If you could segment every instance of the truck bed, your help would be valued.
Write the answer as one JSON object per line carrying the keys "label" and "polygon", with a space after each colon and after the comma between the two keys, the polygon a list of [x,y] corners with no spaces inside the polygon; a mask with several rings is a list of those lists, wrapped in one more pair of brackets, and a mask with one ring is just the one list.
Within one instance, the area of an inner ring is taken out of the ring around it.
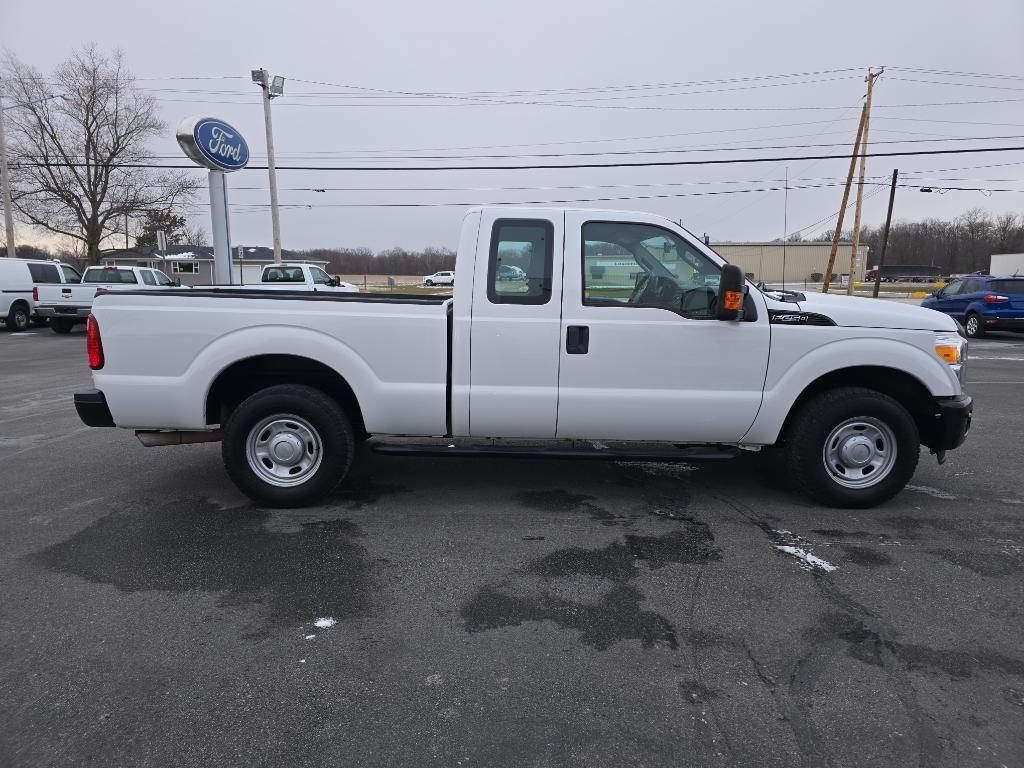
{"label": "truck bed", "polygon": [[140,429],[202,429],[208,427],[206,400],[214,381],[225,369],[241,360],[263,356],[298,356],[319,361],[344,375],[364,407],[363,418],[367,430],[373,433],[440,435],[446,433],[448,350],[446,297],[273,291],[238,286],[189,290],[124,290],[98,296],[93,307],[105,350],[104,369],[95,372],[96,387],[107,395],[115,425]]}

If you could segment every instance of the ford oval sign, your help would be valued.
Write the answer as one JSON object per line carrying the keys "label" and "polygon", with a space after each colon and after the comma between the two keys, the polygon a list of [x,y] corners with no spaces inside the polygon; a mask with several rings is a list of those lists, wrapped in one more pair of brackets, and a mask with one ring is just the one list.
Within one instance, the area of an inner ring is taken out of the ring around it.
{"label": "ford oval sign", "polygon": [[197,163],[213,170],[234,171],[245,167],[249,159],[249,150],[246,142],[239,131],[224,121],[211,117],[193,117],[184,119],[178,126],[176,132],[177,141],[187,156]]}

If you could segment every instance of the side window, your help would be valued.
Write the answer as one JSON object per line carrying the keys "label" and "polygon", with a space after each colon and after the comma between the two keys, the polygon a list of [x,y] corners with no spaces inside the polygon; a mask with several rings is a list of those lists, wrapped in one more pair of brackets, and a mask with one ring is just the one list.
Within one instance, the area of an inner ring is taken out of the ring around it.
{"label": "side window", "polygon": [[941,291],[941,297],[949,297],[957,294],[963,286],[963,280],[953,280],[944,287]]}
{"label": "side window", "polygon": [[959,293],[964,294],[979,292],[981,289],[979,280],[975,279],[965,281]]}
{"label": "side window", "polygon": [[673,232],[654,225],[612,222],[589,222],[583,225],[583,304],[594,306],[651,307],[670,310],[690,319],[713,319],[722,268]]}
{"label": "side window", "polygon": [[310,271],[312,279],[315,284],[319,284],[328,285],[332,282],[332,278],[325,272],[321,269],[316,267],[310,267]]}
{"label": "side window", "polygon": [[551,292],[553,261],[553,227],[550,221],[539,220],[501,219],[495,222],[492,232],[488,266],[487,296],[491,303],[544,305],[550,300]]}
{"label": "side window", "polygon": [[144,283],[151,286],[156,286],[157,282],[152,272],[148,270],[140,270],[140,274]]}
{"label": "side window", "polygon": [[53,264],[42,264],[30,263],[28,266],[33,283],[50,284],[61,282],[57,266]]}
{"label": "side window", "polygon": [[73,268],[66,265],[61,265],[60,268],[63,273],[65,283],[81,283],[81,276],[79,272]]}
{"label": "side window", "polygon": [[158,285],[173,287],[175,282],[169,278],[162,270],[153,269],[153,274]]}

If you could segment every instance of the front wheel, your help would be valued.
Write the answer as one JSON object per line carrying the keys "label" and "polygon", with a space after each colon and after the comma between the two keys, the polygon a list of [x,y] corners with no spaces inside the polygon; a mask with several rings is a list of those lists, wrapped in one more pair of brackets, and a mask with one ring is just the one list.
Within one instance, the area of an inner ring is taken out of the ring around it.
{"label": "front wheel", "polygon": [[968,338],[982,338],[985,334],[985,330],[979,315],[973,312],[965,318],[964,328]]}
{"label": "front wheel", "polygon": [[345,477],[351,465],[354,451],[354,438],[349,419],[336,401],[318,389],[303,385],[275,385],[257,392],[241,403],[229,417],[223,434],[222,455],[228,474],[239,489],[258,503],[273,507],[299,507],[314,503],[330,493]]}
{"label": "front wheel", "polygon": [[784,467],[802,493],[828,506],[851,508],[873,507],[890,499],[902,490],[913,475],[919,458],[920,436],[914,419],[900,403],[885,394],[865,388],[847,387],[820,392],[802,405],[787,428],[782,447]]}
{"label": "front wheel", "polygon": [[434,286],[434,282],[431,280],[426,280],[425,283],[425,285],[429,287],[433,287]]}

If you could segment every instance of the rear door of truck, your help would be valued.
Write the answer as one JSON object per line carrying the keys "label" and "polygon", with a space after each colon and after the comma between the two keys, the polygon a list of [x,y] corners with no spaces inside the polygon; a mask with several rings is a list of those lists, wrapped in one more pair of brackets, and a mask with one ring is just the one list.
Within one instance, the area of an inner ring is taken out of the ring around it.
{"label": "rear door of truck", "polygon": [[[562,257],[564,230],[564,213],[527,209],[483,209],[478,232],[477,255],[472,288],[472,302],[469,435],[540,438],[555,437],[558,402],[559,341],[561,330]],[[499,279],[500,265],[516,266],[523,271],[524,279]]]}

